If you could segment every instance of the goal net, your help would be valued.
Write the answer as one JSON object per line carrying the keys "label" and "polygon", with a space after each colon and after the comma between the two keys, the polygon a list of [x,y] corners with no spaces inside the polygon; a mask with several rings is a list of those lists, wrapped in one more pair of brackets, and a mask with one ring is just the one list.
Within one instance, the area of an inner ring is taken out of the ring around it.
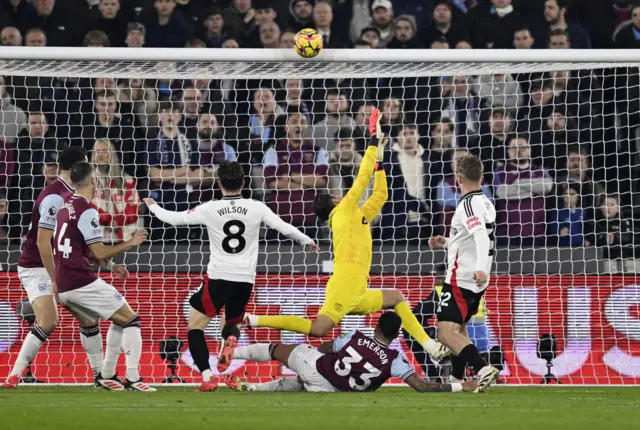
{"label": "goal net", "polygon": [[[273,50],[161,50],[1,48],[0,53],[0,221],[0,380],[7,376],[34,317],[15,271],[37,194],[58,175],[56,153],[66,146],[84,147],[96,167],[97,189],[93,202],[99,213],[106,242],[126,241],[139,226],[149,230],[150,242],[121,258],[133,275],[124,283],[103,274],[142,316],[144,347],[141,374],[150,383],[172,382],[172,372],[188,383],[200,381],[186,344],[189,297],[198,289],[209,258],[206,232],[199,228],[174,229],[148,214],[140,199],[150,196],[170,210],[186,210],[221,195],[215,180],[216,167],[226,160],[239,160],[246,174],[245,196],[265,201],[279,216],[320,241],[322,252],[309,254],[268,228],[262,231],[257,281],[248,312],[315,317],[324,299],[324,288],[332,269],[330,230],[314,218],[312,201],[319,192],[343,196],[352,185],[368,139],[367,117],[374,107],[381,109],[384,134],[391,138],[385,161],[390,198],[371,226],[375,242],[370,287],[400,289],[431,336],[436,331],[435,308],[445,268],[445,252],[430,250],[426,240],[430,235],[448,235],[451,217],[461,196],[453,174],[457,157],[469,152],[480,156],[485,167],[483,191],[497,207],[496,250],[490,289],[468,328],[471,338],[492,364],[500,366],[502,383],[535,384],[557,377],[564,384],[635,384],[640,376],[640,291],[635,275],[640,269],[637,214],[638,134],[640,123],[640,74],[632,53],[482,51],[325,51],[317,59],[302,61],[291,52]],[[89,383],[92,377],[74,319],[62,309],[59,326],[31,364],[32,380],[49,383]],[[447,375],[449,365],[432,361],[408,336],[401,335],[394,346],[404,349],[423,374],[434,380]],[[257,382],[289,373],[274,363],[258,365],[237,360],[230,370]],[[310,341],[305,336],[265,329],[243,331],[241,343],[269,342],[300,343]],[[356,328],[371,334],[378,315],[346,317],[330,336]],[[214,365],[220,340],[220,318],[214,318],[206,332]]]}

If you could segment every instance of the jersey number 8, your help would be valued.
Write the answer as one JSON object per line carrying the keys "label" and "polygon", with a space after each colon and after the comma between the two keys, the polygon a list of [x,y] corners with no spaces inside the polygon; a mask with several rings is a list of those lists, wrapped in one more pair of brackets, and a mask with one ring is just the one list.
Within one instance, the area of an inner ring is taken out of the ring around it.
{"label": "jersey number 8", "polygon": [[[236,220],[232,220],[225,223],[223,227],[223,231],[226,237],[222,240],[222,247],[224,251],[231,254],[235,254],[241,252],[246,246],[246,239],[242,235],[246,229],[245,225],[242,221]],[[237,228],[237,230],[235,233],[231,231],[232,226]],[[232,240],[236,241],[232,246]]]}

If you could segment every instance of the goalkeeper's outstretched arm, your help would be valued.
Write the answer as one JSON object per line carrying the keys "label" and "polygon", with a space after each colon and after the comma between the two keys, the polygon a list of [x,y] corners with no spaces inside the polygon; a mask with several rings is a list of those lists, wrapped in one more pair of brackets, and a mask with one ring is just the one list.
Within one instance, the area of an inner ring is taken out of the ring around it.
{"label": "goalkeeper's outstretched arm", "polygon": [[369,222],[372,222],[375,217],[379,214],[382,208],[388,199],[388,186],[384,169],[382,166],[382,161],[379,156],[377,165],[376,163],[376,168],[374,176],[374,183],[373,192],[369,199],[364,203],[361,209],[364,215]]}

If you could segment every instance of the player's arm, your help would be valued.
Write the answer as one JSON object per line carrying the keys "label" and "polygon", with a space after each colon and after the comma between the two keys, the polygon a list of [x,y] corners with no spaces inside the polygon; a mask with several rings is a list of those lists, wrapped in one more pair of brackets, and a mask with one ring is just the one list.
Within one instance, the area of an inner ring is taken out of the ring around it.
{"label": "player's arm", "polygon": [[374,185],[372,194],[363,205],[361,209],[366,219],[370,222],[377,216],[388,199],[388,186],[385,172],[382,166],[382,160],[378,159],[375,169],[374,178]]}
{"label": "player's arm", "polygon": [[40,219],[37,228],[37,246],[44,266],[51,280],[55,283],[55,266],[52,245],[52,241],[56,224],[57,213],[64,203],[62,196],[52,194],[45,197],[42,201],[39,209]]}
{"label": "player's arm", "polygon": [[304,234],[291,224],[285,222],[279,217],[266,205],[262,204],[263,210],[263,214],[262,221],[269,227],[276,230],[286,236],[304,246],[309,245],[316,250],[317,246],[313,239]]}
{"label": "player's arm", "polygon": [[164,222],[175,226],[186,225],[206,224],[208,209],[208,202],[193,209],[181,212],[176,212],[167,210],[161,207],[151,198],[144,198],[143,200],[147,205],[151,213],[152,213],[159,219]]}
{"label": "player's arm", "polygon": [[[474,240],[476,252],[476,269],[475,267],[476,276],[479,272],[485,273],[487,266],[491,247],[491,243],[486,226],[485,212],[486,208],[480,199],[471,198],[466,200],[459,207],[456,216],[462,216],[462,223]],[[476,279],[480,283],[484,282],[484,279]]]}
{"label": "player's arm", "polygon": [[321,344],[318,349],[321,353],[325,354],[332,353],[336,353],[340,351],[352,338],[356,331],[352,330],[343,334],[339,337],[331,341]]}
{"label": "player's arm", "polygon": [[385,141],[382,133],[380,124],[381,114],[379,110],[375,109],[372,113],[369,120],[369,128],[371,136],[368,146],[359,168],[357,176],[351,188],[344,198],[342,204],[352,206],[356,206],[360,200],[368,185],[373,174],[374,169],[378,156],[378,146],[383,146]]}
{"label": "player's arm", "polygon": [[404,353],[400,352],[398,356],[393,360],[391,370],[391,375],[401,379],[417,392],[451,392],[468,391],[472,384],[466,387],[459,383],[449,384],[440,384],[427,382],[417,375],[414,368],[409,362]]}
{"label": "player's arm", "polygon": [[83,236],[86,243],[95,259],[99,261],[109,259],[126,251],[142,243],[146,238],[147,234],[145,230],[140,230],[136,231],[131,239],[125,242],[111,246],[107,246],[103,244],[103,236],[98,222],[99,216],[96,210],[92,208],[82,213],[78,221],[78,228]]}

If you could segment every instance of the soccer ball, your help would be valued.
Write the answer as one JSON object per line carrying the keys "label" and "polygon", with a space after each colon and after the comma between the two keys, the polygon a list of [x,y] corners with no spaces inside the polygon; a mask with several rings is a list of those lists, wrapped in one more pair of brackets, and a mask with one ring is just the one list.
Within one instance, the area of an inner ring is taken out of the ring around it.
{"label": "soccer ball", "polygon": [[305,58],[311,58],[317,56],[323,48],[323,38],[315,29],[306,28],[297,33],[294,40],[295,51],[301,56]]}

